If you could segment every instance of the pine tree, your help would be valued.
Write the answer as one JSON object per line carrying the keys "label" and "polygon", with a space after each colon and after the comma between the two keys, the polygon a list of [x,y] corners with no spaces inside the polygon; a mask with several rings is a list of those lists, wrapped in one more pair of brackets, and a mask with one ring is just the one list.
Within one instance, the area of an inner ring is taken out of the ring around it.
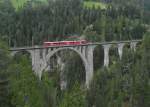
{"label": "pine tree", "polygon": [[10,68],[11,72],[12,71],[10,87],[11,87],[11,102],[13,106],[18,107],[22,106],[23,107],[32,107],[30,106],[37,107],[41,107],[45,104],[44,103],[42,86],[40,82],[33,72],[30,65],[29,66],[29,62],[26,57],[27,56],[21,56],[21,57],[18,64],[15,62]]}
{"label": "pine tree", "polygon": [[3,41],[0,40],[0,106],[3,107],[7,107],[11,106],[10,103],[10,98],[9,100],[10,95],[9,90],[10,90],[9,83],[11,72],[9,72],[8,68],[9,68],[11,61],[9,54],[8,49],[6,45]]}
{"label": "pine tree", "polygon": [[83,89],[82,89],[78,83],[76,83],[72,89],[68,91],[65,92],[64,97],[59,106],[60,107],[85,107],[86,105],[85,97],[85,93]]}

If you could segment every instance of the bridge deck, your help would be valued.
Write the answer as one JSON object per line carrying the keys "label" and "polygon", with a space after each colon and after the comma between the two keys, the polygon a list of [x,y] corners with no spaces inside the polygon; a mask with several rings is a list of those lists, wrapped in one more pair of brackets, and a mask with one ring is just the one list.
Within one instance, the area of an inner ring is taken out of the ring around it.
{"label": "bridge deck", "polygon": [[82,46],[95,45],[99,45],[112,44],[126,43],[136,42],[140,42],[143,40],[129,40],[125,41],[119,41],[105,42],[100,42],[90,43],[79,45],[70,45],[56,46],[50,46],[46,47],[39,45],[41,46],[35,45],[37,46],[28,47],[24,47],[14,48],[10,48],[9,52],[10,51],[14,51],[21,50],[28,50],[39,49],[48,48],[52,48],[65,47],[71,47]]}

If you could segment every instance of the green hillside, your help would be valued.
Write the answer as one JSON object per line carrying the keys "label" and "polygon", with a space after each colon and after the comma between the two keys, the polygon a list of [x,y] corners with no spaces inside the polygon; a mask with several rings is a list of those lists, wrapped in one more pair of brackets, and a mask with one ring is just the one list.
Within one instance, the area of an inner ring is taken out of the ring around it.
{"label": "green hillside", "polygon": [[[106,9],[107,7],[107,5],[103,3],[99,2],[87,1],[86,0],[83,4],[84,7],[87,8],[92,9],[93,7],[97,9],[99,8],[102,9]],[[28,2],[32,0],[11,0],[11,2],[14,8],[17,10],[23,7],[27,2]],[[33,1],[37,2],[35,1],[47,2],[47,0],[33,0]]]}
{"label": "green hillside", "polygon": [[19,9],[17,8],[22,8],[26,2],[30,1],[28,0],[11,0],[11,2],[14,8]]}
{"label": "green hillside", "polygon": [[[11,0],[11,2],[14,8],[17,10],[23,7],[27,2],[31,1],[31,0]],[[47,0],[33,0],[32,1],[36,1],[47,2]]]}
{"label": "green hillside", "polygon": [[87,1],[84,2],[84,7],[87,8],[92,9],[93,7],[97,9],[99,8],[102,9],[106,9],[107,7],[107,5],[103,3],[99,2]]}

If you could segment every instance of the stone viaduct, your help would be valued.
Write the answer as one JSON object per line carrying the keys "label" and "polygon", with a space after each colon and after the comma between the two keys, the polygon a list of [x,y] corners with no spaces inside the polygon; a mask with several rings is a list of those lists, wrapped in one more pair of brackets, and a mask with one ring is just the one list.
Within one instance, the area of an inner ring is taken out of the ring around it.
{"label": "stone viaduct", "polygon": [[28,47],[16,48],[12,48],[10,49],[11,53],[12,57],[13,56],[18,52],[22,51],[26,51],[30,54],[32,61],[32,68],[36,75],[41,79],[43,71],[49,69],[48,61],[49,61],[51,57],[59,51],[64,50],[71,50],[78,54],[82,60],[85,67],[86,75],[86,86],[88,87],[91,80],[93,76],[93,54],[95,47],[99,45],[103,46],[104,52],[104,66],[107,67],[109,66],[109,51],[112,45],[116,45],[117,47],[120,60],[121,60],[123,52],[123,49],[126,44],[130,45],[130,47],[134,52],[136,49],[137,43],[141,42],[141,40],[132,40],[130,41],[126,41],[112,42],[94,43],[90,43],[82,45],[62,46],[54,46],[46,47],[40,46]]}

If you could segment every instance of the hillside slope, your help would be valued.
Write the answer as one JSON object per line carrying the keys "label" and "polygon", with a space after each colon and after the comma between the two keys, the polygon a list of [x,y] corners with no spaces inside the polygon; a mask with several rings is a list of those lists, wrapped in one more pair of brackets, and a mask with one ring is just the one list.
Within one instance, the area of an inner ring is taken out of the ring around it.
{"label": "hillside slope", "polygon": [[21,8],[23,8],[23,7],[26,3],[31,1],[35,2],[39,2],[37,1],[42,2],[47,2],[47,0],[11,0],[11,2],[14,8],[17,10]]}

